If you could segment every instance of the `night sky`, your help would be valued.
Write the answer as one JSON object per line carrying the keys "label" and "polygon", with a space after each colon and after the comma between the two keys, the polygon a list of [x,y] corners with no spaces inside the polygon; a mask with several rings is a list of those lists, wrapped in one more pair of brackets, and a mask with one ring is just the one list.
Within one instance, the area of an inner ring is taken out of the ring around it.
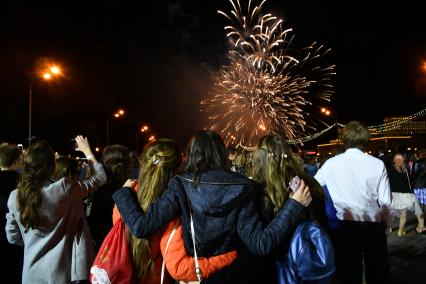
{"label": "night sky", "polygon": [[[103,146],[106,141],[106,121],[109,120],[110,143],[124,143],[133,148],[147,137],[137,133],[143,124],[148,124],[157,137],[173,137],[184,145],[195,131],[207,125],[206,117],[200,110],[199,102],[205,98],[211,85],[211,74],[223,64],[228,47],[223,26],[228,23],[224,17],[217,14],[218,9],[228,12],[231,6],[227,0],[177,1],[3,1],[0,10],[0,138],[10,142],[27,144],[28,126],[28,92],[38,63],[44,58],[53,59],[64,68],[65,78],[51,83],[36,81],[33,86],[33,136],[46,139],[58,150],[64,152],[70,149],[69,139],[80,133],[89,137],[93,146]],[[330,120],[337,120],[342,123],[356,119],[370,125],[382,123],[384,116],[410,115],[426,107],[426,72],[422,66],[426,60],[426,27],[423,10],[418,2],[403,1],[371,5],[370,1],[310,1],[268,0],[263,9],[285,19],[284,26],[294,28],[296,46],[304,47],[315,41],[333,49],[326,62],[336,65],[337,76],[334,81],[336,91],[330,106],[334,115]],[[112,114],[119,108],[126,109],[126,115],[117,121]]]}

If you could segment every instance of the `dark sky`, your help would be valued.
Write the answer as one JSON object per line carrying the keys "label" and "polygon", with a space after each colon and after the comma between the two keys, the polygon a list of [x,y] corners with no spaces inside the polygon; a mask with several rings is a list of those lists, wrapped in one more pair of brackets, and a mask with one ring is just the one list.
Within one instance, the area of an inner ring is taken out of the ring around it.
{"label": "dark sky", "polygon": [[[211,85],[210,75],[224,63],[227,44],[223,27],[228,22],[216,13],[218,9],[230,11],[228,0],[179,0],[175,1],[153,0],[149,1],[2,1],[0,12],[0,138],[15,143],[26,143],[28,132],[28,92],[36,66],[41,58],[51,58],[63,66],[67,77],[56,83],[34,82],[33,135],[47,139],[59,150],[67,149],[69,139],[79,133],[89,136],[93,146],[106,144],[106,120],[110,121],[110,139],[112,143],[123,143],[134,148],[136,141],[146,139],[138,133],[139,127],[145,123],[149,124],[156,135],[172,137],[184,144],[195,130],[206,126],[206,118],[199,110],[199,103],[206,95]],[[336,93],[332,99],[331,107],[338,121],[359,120],[369,125],[381,123],[384,116],[410,115],[424,108],[426,100],[426,72],[422,71],[422,62],[426,60],[426,25],[424,21],[424,11],[418,2],[405,1],[376,3],[372,1],[344,1],[268,0],[264,9],[284,18],[285,26],[294,28],[296,45],[302,47],[316,41],[324,44],[333,50],[327,61],[336,65],[337,75],[335,79]],[[128,112],[120,121],[111,116],[120,106]]]}

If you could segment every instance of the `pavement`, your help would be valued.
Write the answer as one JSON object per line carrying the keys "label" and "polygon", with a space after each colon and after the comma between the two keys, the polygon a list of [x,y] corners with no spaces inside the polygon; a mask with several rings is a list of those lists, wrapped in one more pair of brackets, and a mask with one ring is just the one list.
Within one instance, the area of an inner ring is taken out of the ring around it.
{"label": "pavement", "polygon": [[412,214],[408,213],[407,219],[407,223],[405,227],[407,234],[402,237],[398,237],[398,225],[399,219],[395,218],[395,222],[393,226],[393,232],[388,234],[388,251],[390,267],[390,284],[426,283],[426,234],[418,234],[414,231],[417,226],[417,218]]}

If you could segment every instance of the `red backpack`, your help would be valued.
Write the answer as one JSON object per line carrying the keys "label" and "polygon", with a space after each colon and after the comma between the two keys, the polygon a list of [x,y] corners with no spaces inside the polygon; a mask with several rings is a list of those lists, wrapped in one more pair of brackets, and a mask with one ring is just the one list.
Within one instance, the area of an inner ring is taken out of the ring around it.
{"label": "red backpack", "polygon": [[125,225],[121,217],[115,224],[105,238],[98,252],[90,271],[90,277],[91,283],[98,284],[108,284],[112,283],[117,284],[125,284],[132,283],[133,269],[132,257],[131,257],[126,240]]}

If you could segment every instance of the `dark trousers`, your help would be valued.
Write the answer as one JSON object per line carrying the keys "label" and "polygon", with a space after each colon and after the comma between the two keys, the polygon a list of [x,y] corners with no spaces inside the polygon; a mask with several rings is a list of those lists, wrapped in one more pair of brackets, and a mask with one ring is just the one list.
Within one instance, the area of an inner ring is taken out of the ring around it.
{"label": "dark trousers", "polygon": [[382,223],[368,222],[342,221],[336,231],[336,262],[337,272],[343,284],[358,284],[362,283],[363,267],[364,262],[365,274],[365,279],[368,284],[377,284],[388,283],[389,268],[387,250],[387,241],[385,231],[385,225]]}

